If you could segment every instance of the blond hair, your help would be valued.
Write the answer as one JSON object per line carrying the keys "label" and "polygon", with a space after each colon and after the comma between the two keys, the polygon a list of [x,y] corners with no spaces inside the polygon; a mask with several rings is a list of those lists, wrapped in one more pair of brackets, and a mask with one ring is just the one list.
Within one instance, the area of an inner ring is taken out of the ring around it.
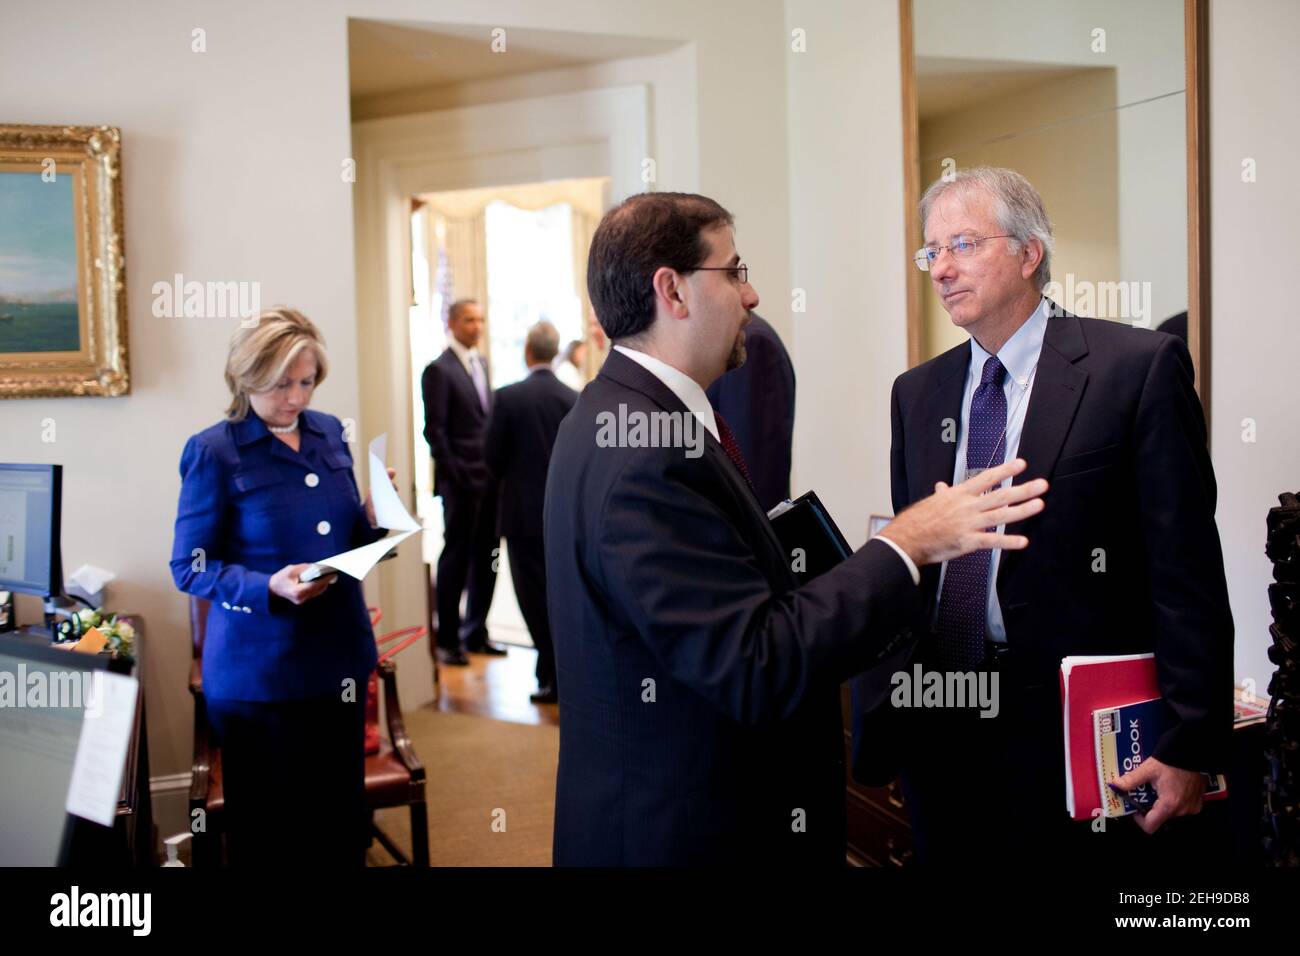
{"label": "blond hair", "polygon": [[316,386],[325,380],[329,368],[323,338],[315,325],[297,310],[281,306],[264,311],[250,325],[241,327],[232,337],[224,377],[233,398],[225,411],[227,420],[237,422],[246,419],[251,407],[248,394],[274,388],[305,347],[313,350],[317,361]]}

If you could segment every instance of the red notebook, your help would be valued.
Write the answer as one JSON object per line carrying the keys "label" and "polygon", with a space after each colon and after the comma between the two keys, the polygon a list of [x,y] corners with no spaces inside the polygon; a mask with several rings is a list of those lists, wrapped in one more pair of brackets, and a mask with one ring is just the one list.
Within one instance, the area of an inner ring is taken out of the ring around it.
{"label": "red notebook", "polygon": [[1060,672],[1065,749],[1066,805],[1073,819],[1086,820],[1093,818],[1102,807],[1092,711],[1161,697],[1153,654],[1149,654],[1110,656],[1076,656],[1063,659]]}

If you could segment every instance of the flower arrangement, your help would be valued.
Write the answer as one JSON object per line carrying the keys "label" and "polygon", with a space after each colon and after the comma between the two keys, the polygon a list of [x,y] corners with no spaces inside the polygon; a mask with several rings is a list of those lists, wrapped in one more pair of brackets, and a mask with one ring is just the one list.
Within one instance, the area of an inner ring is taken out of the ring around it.
{"label": "flower arrangement", "polygon": [[106,641],[101,653],[134,661],[134,628],[126,619],[119,619],[119,614],[108,615],[101,609],[85,609],[72,613],[68,619],[59,623],[55,643],[61,644],[77,642],[92,629],[98,632]]}

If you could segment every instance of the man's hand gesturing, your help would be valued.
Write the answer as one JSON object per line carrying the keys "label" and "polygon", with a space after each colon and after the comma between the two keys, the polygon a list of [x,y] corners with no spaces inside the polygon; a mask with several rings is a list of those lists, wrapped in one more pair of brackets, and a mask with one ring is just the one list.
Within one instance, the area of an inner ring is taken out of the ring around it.
{"label": "man's hand gesturing", "polygon": [[1027,547],[1028,539],[1021,535],[1000,534],[990,529],[1021,521],[1042,511],[1044,504],[1041,497],[1049,488],[1046,479],[1036,479],[1020,485],[996,488],[1005,480],[1022,472],[1027,466],[1025,460],[1017,458],[981,473],[953,487],[938,481],[933,495],[912,504],[879,533],[904,550],[917,566],[947,561],[972,552],[985,549],[1019,550]]}

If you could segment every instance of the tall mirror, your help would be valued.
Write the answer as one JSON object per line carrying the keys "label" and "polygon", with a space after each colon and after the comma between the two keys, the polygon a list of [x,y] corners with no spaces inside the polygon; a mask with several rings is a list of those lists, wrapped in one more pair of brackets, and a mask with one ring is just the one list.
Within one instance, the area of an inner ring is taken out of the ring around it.
{"label": "tall mirror", "polygon": [[[928,184],[959,169],[984,165],[1011,167],[1026,176],[1040,191],[1054,228],[1056,246],[1048,295],[1070,312],[1180,334],[1189,342],[1203,404],[1208,393],[1208,275],[1206,251],[1204,0],[901,0],[908,251],[920,248],[923,239],[915,207]],[[909,361],[914,365],[967,340],[952,324],[924,274],[909,267]]]}

